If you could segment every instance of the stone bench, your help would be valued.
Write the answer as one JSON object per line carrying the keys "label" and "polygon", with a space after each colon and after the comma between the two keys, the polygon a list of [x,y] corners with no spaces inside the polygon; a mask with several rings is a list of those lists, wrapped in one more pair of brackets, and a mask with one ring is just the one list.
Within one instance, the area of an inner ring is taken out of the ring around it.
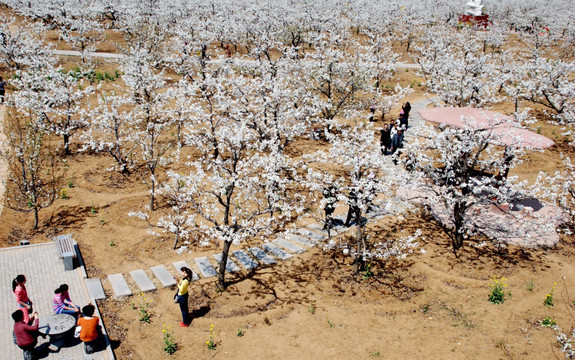
{"label": "stone bench", "polygon": [[76,242],[72,238],[71,234],[66,234],[64,235],[59,235],[54,238],[59,258],[63,259],[65,271],[74,270],[74,258],[76,258],[76,253],[74,247]]}

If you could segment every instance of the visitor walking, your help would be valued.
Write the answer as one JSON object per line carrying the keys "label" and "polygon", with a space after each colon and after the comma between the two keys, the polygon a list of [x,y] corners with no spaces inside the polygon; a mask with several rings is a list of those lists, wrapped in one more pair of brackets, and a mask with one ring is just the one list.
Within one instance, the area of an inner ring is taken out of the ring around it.
{"label": "visitor walking", "polygon": [[374,122],[375,120],[375,112],[376,108],[373,104],[370,108],[370,115],[369,120],[370,122]]}
{"label": "visitor walking", "polygon": [[401,125],[403,125],[405,131],[408,127],[408,123],[409,115],[411,108],[411,106],[409,102],[405,102],[402,106],[401,115]]}
{"label": "visitor walking", "polygon": [[328,231],[333,225],[333,220],[332,216],[335,210],[335,205],[337,201],[337,190],[334,186],[331,186],[324,188],[323,193],[324,199],[325,197],[326,203],[324,208],[325,216],[325,223],[323,229]]}
{"label": "visitor walking", "polygon": [[381,151],[383,155],[387,155],[388,152],[391,146],[391,129],[390,125],[386,123],[380,131],[380,143]]}
{"label": "visitor walking", "polygon": [[188,327],[191,323],[191,317],[189,312],[188,303],[189,295],[188,290],[190,282],[191,283],[193,275],[192,271],[187,267],[182,267],[180,271],[182,276],[182,278],[177,285],[178,289],[176,296],[176,302],[179,304],[182,316],[182,321],[179,325],[182,327]]}
{"label": "visitor walking", "polygon": [[351,226],[351,221],[355,221],[356,224],[358,224],[360,220],[360,208],[358,202],[358,195],[355,189],[351,189],[350,191],[348,200],[349,208],[345,223],[343,224],[347,227]]}
{"label": "visitor walking", "polygon": [[30,315],[33,311],[32,302],[28,297],[27,290],[25,285],[27,281],[26,277],[20,273],[12,282],[12,289],[15,296],[18,309],[22,310],[24,322],[29,325],[31,320]]}
{"label": "visitor walking", "polygon": [[38,330],[39,328],[39,318],[36,312],[32,315],[31,319],[33,323],[31,325],[26,322],[24,318],[24,312],[20,309],[12,313],[12,317],[15,323],[14,326],[13,331],[15,343],[23,350],[23,356],[24,360],[35,360],[38,358],[35,351],[35,348],[37,344],[37,338],[39,334]]}
{"label": "visitor walking", "polygon": [[71,301],[70,296],[68,292],[69,288],[67,284],[62,284],[54,291],[53,302],[53,309],[56,314],[68,314],[77,317],[79,312],[79,308]]}

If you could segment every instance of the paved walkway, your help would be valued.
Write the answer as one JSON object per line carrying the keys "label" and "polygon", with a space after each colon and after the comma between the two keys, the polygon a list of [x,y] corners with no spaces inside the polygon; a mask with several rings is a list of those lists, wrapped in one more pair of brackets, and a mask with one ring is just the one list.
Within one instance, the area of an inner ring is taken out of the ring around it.
{"label": "paved walkway", "polygon": [[[63,261],[58,258],[55,242],[50,242],[42,244],[5,248],[0,249],[0,319],[0,360],[22,360],[22,352],[12,341],[13,322],[10,314],[17,309],[11,287],[12,280],[19,274],[24,274],[27,278],[27,288],[30,299],[34,302],[34,308],[42,318],[52,314],[52,298],[55,288],[64,283],[69,284],[71,297],[76,304],[83,306],[91,302],[96,303],[90,296],[84,284],[85,272],[83,266],[71,271],[64,271]],[[88,359],[99,360],[113,359],[113,354],[109,348],[92,355],[85,355],[82,342],[72,346],[62,347],[58,353],[47,352],[47,359],[78,360]],[[42,349],[49,340],[39,337],[39,345]]]}

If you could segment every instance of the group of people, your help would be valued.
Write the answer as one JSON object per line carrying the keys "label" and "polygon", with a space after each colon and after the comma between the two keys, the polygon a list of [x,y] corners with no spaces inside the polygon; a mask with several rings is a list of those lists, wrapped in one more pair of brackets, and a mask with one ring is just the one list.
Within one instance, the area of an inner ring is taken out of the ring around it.
{"label": "group of people", "polygon": [[380,141],[381,151],[383,155],[394,154],[397,150],[403,146],[403,142],[404,134],[408,127],[408,122],[411,106],[409,102],[405,102],[402,106],[400,114],[398,118],[395,122],[385,123],[380,131]]}
{"label": "group of people", "polygon": [[[25,275],[19,274],[12,282],[12,289],[15,296],[17,310],[12,313],[12,317],[14,321],[14,342],[23,350],[25,359],[37,359],[35,350],[37,343],[37,339],[41,334],[39,331],[39,316],[37,312],[33,310],[33,304],[28,295],[26,286],[27,280]],[[61,284],[54,292],[52,300],[53,309],[55,314],[67,314],[73,316],[77,322],[77,328],[80,340],[84,342],[85,351],[89,354],[97,351],[99,344],[102,339],[101,330],[98,317],[94,316],[95,308],[91,303],[83,307],[81,311],[79,307],[72,302],[69,293],[69,288],[67,284]]]}

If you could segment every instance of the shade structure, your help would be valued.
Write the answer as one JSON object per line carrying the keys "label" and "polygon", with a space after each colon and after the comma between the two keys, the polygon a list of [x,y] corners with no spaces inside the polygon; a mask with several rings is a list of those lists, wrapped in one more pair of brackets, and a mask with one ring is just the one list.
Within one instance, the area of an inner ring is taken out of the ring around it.
{"label": "shade structure", "polygon": [[460,128],[469,127],[484,130],[490,135],[490,141],[496,145],[535,149],[544,149],[554,145],[553,141],[541,135],[520,127],[514,118],[503,114],[487,110],[468,107],[444,107],[440,108],[421,109],[419,113],[424,120],[432,122]]}

